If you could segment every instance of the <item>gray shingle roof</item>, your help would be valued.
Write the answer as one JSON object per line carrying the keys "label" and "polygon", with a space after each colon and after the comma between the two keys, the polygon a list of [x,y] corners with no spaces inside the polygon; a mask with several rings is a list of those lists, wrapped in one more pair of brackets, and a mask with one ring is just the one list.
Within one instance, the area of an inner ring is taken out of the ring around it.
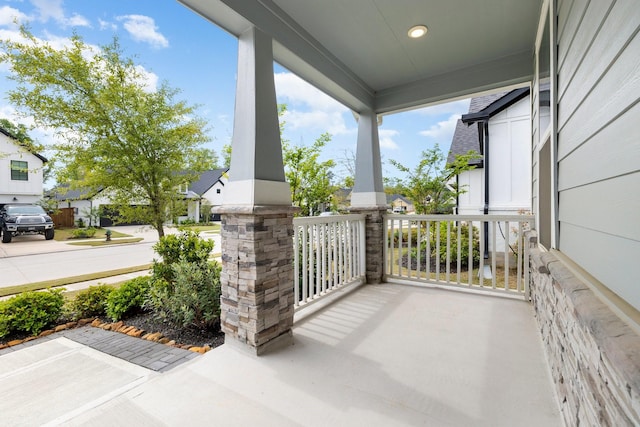
{"label": "gray shingle roof", "polygon": [[[476,124],[472,124],[468,126],[458,119],[447,160],[450,163],[454,161],[456,155],[466,154],[468,151],[473,150],[480,153],[478,134],[478,129]],[[484,109],[510,92],[500,92],[497,93],[471,99],[468,113],[475,113]]]}
{"label": "gray shingle roof", "polygon": [[207,191],[222,177],[223,173],[228,171],[227,167],[222,169],[217,169],[204,171],[200,176],[198,180],[189,185],[189,189],[194,192],[201,196]]}
{"label": "gray shingle roof", "polygon": [[91,189],[87,188],[81,189],[70,189],[67,184],[62,184],[52,189],[49,195],[58,201],[85,200],[91,199],[93,197],[102,190],[102,188],[96,189]]}

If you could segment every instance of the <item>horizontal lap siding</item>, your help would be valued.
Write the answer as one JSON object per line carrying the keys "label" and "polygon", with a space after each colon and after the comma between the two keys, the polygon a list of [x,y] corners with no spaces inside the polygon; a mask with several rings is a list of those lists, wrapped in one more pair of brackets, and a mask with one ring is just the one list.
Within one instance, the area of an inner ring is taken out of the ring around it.
{"label": "horizontal lap siding", "polygon": [[[561,227],[562,235],[562,252],[567,254],[575,262],[629,303],[638,309],[640,300],[640,288],[635,277],[631,272],[637,265],[640,258],[640,242],[636,240],[624,239],[594,230],[581,227],[568,223],[563,223]],[[594,263],[598,263],[597,267]]]}
{"label": "horizontal lap siding", "polygon": [[640,118],[640,8],[636,0],[564,0],[559,8],[558,69],[558,186],[559,192],[560,250],[615,292],[640,310],[640,290],[631,280],[631,269],[640,257],[640,229],[637,221],[640,217]]}

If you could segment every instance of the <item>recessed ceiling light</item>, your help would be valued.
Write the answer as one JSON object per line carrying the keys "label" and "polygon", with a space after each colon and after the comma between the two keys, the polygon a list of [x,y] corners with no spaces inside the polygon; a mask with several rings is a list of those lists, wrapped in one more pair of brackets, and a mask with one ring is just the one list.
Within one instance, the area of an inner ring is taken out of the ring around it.
{"label": "recessed ceiling light", "polygon": [[426,34],[428,30],[426,26],[422,25],[417,25],[412,27],[411,27],[408,32],[408,36],[411,38],[418,38],[422,37]]}

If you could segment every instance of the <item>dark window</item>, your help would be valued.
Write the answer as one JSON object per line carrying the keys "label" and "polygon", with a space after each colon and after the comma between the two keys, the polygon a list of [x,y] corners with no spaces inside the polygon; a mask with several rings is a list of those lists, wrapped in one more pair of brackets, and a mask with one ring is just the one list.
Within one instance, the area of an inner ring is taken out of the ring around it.
{"label": "dark window", "polygon": [[28,163],[25,161],[19,161],[11,160],[11,180],[28,181]]}
{"label": "dark window", "polygon": [[217,189],[216,191],[218,195],[219,194],[221,193],[221,189]]}

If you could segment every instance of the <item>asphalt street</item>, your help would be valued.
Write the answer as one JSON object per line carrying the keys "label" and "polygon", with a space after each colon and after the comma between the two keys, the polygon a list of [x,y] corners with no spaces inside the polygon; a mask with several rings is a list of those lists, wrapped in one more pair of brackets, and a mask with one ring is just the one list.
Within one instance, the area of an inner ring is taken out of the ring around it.
{"label": "asphalt street", "polygon": [[[45,241],[42,236],[23,236],[14,238],[13,242],[8,244],[0,244],[0,287],[4,287],[86,274],[142,265],[149,263],[158,256],[153,252],[153,246],[158,240],[157,233],[152,230],[138,226],[113,228],[120,232],[143,238],[142,242],[131,244],[122,244],[98,247],[70,245],[64,242],[50,241]],[[219,251],[220,245],[220,235],[203,233],[202,237],[213,239],[215,243],[214,252]],[[174,233],[176,229],[168,229],[166,233]]]}

